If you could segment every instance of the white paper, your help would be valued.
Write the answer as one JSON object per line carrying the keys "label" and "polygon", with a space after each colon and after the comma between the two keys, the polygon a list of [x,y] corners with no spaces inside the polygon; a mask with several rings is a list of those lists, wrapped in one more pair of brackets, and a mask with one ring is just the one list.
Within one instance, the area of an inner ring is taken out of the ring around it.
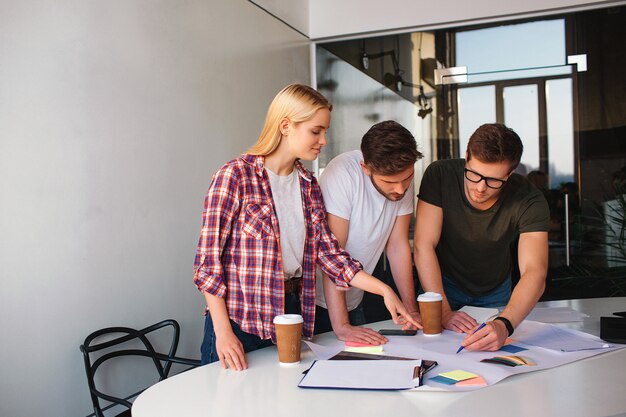
{"label": "white paper", "polygon": [[340,341],[336,341],[335,343],[323,345],[317,344],[307,340],[304,340],[304,342],[311,350],[314,354],[318,360],[325,360],[329,359],[337,354],[344,349],[345,343]]}
{"label": "white paper", "polygon": [[464,312],[474,318],[479,324],[487,321],[496,317],[499,313],[499,309],[495,308],[489,308],[469,306],[465,306],[458,310]]}
{"label": "white paper", "polygon": [[[603,349],[582,350],[566,352],[551,350],[525,343],[526,339],[531,340],[538,331],[544,326],[557,327],[553,325],[535,322],[525,321],[515,331],[512,337],[513,344],[528,349],[515,354],[529,358],[535,362],[537,366],[522,366],[512,367],[496,364],[480,362],[481,360],[499,356],[507,356],[512,354],[504,351],[488,352],[472,352],[465,350],[458,354],[455,353],[466,334],[445,330],[438,336],[425,336],[420,332],[415,336],[389,336],[389,342],[383,346],[387,355],[437,361],[438,365],[425,375],[422,386],[414,390],[433,391],[469,391],[480,389],[480,387],[465,387],[438,383],[429,379],[440,373],[457,370],[463,370],[474,373],[483,377],[488,385],[492,385],[512,375],[547,369],[593,356],[605,352],[624,347],[619,345]],[[584,341],[603,343],[599,338],[574,330],[567,330]]]}
{"label": "white paper", "polygon": [[300,383],[299,387],[314,388],[372,389],[383,390],[393,390],[413,388],[419,384],[413,380],[414,368],[421,366],[421,360],[406,361],[402,360],[386,360],[382,361],[374,360],[319,360],[314,363]]}
{"label": "white paper", "polygon": [[536,321],[546,323],[556,323],[579,322],[583,321],[584,318],[589,317],[588,315],[577,311],[569,307],[535,307],[526,318],[526,320]]}
{"label": "white paper", "polygon": [[[546,323],[557,323],[578,322],[583,321],[584,318],[589,317],[587,314],[581,313],[569,307],[535,307],[526,318],[528,320]],[[495,308],[488,308],[468,306],[465,306],[458,311],[462,311],[473,317],[477,322],[481,323],[494,318],[500,313],[499,309]]]}
{"label": "white paper", "polygon": [[515,330],[514,339],[521,341],[526,344],[563,352],[570,352],[595,349],[605,349],[613,346],[608,344],[597,337],[573,330],[561,328],[553,325],[526,320]]}
{"label": "white paper", "polygon": [[[481,362],[482,359],[512,355],[506,351],[486,352],[473,352],[465,350],[456,355],[456,352],[466,334],[445,330],[439,336],[425,336],[421,331],[414,336],[388,336],[389,342],[384,345],[385,354],[390,356],[438,361],[438,365],[427,373],[423,379],[423,386],[413,389],[428,391],[473,391],[481,388],[441,384],[431,380],[432,377],[444,372],[463,370],[482,376],[488,385],[492,385],[512,375],[521,374],[559,366],[613,350],[624,348],[626,345],[613,344],[607,348],[595,348],[606,344],[597,337],[579,331],[568,329],[567,331],[576,342],[575,348],[585,347],[591,345],[593,349],[562,351],[564,344],[561,338],[556,345],[557,351],[527,343],[540,339],[536,343],[541,343],[543,329],[558,326],[526,320],[516,329],[512,337],[514,345],[527,349],[514,355],[525,356],[535,362],[537,366],[519,366],[513,367],[497,364]],[[343,349],[344,343],[333,338],[332,340],[323,338],[323,346],[312,344],[312,349],[322,353],[327,359]],[[371,362],[389,363],[389,360]],[[359,362],[357,361],[330,361],[334,362]],[[571,349],[573,345],[567,345]]]}

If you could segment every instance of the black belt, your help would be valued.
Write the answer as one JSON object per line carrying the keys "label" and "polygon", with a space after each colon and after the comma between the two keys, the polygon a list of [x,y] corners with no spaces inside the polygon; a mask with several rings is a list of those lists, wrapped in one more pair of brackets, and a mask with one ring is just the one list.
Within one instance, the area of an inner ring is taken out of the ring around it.
{"label": "black belt", "polygon": [[284,281],[284,290],[285,294],[290,294],[292,293],[299,294],[302,286],[302,277],[294,277]]}

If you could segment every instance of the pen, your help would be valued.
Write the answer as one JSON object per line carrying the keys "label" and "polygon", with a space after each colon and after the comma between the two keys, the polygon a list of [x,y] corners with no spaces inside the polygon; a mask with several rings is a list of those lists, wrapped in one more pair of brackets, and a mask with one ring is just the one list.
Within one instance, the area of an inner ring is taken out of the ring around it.
{"label": "pen", "polygon": [[[483,323],[479,325],[479,327],[472,333],[475,333],[479,331],[480,330],[485,327],[487,322],[483,322]],[[457,351],[456,353],[458,354],[459,353],[464,349],[464,346],[462,344]]]}

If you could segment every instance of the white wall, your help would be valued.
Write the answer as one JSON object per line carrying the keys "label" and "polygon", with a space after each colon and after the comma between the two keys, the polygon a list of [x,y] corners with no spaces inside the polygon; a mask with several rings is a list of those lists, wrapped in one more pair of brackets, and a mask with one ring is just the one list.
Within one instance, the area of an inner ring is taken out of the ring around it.
{"label": "white wall", "polygon": [[192,269],[204,195],[214,170],[256,140],[269,101],[285,83],[310,81],[308,41],[249,2],[244,0],[11,1],[0,0],[0,330],[0,416],[83,416],[92,412],[78,346],[89,332],[110,325],[141,327],[169,317],[179,320],[183,330],[180,354],[197,357],[202,333],[202,298],[192,283]]}
{"label": "white wall", "polygon": [[269,13],[275,16],[290,25],[303,34],[308,36],[309,32],[309,4],[310,0],[249,0],[253,3],[258,5]]}

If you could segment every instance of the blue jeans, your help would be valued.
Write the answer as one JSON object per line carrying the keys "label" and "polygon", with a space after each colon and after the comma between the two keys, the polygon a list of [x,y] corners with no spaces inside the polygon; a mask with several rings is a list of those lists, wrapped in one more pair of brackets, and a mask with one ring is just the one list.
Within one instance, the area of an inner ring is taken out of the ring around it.
{"label": "blue jeans", "polygon": [[[314,332],[316,334],[328,332],[333,330],[329,314],[327,309],[316,305],[315,321],[315,325]],[[362,301],[356,308],[348,312],[349,317],[349,321],[351,325],[356,326],[366,324],[366,321]]]}
{"label": "blue jeans", "polygon": [[[211,317],[208,312],[205,318],[204,332],[204,336],[201,347],[201,365],[219,361],[216,349],[216,337]],[[271,339],[262,339],[256,335],[245,332],[232,320],[229,320],[234,333],[241,342],[245,352],[249,352],[274,345]],[[300,301],[298,296],[294,294],[285,294],[285,313],[300,314]]]}
{"label": "blue jeans", "polygon": [[503,284],[486,294],[481,296],[473,296],[466,293],[452,280],[448,277],[442,276],[443,286],[445,294],[452,310],[457,310],[466,305],[481,307],[499,307],[504,306],[509,302],[512,291],[511,277],[507,277]]}

